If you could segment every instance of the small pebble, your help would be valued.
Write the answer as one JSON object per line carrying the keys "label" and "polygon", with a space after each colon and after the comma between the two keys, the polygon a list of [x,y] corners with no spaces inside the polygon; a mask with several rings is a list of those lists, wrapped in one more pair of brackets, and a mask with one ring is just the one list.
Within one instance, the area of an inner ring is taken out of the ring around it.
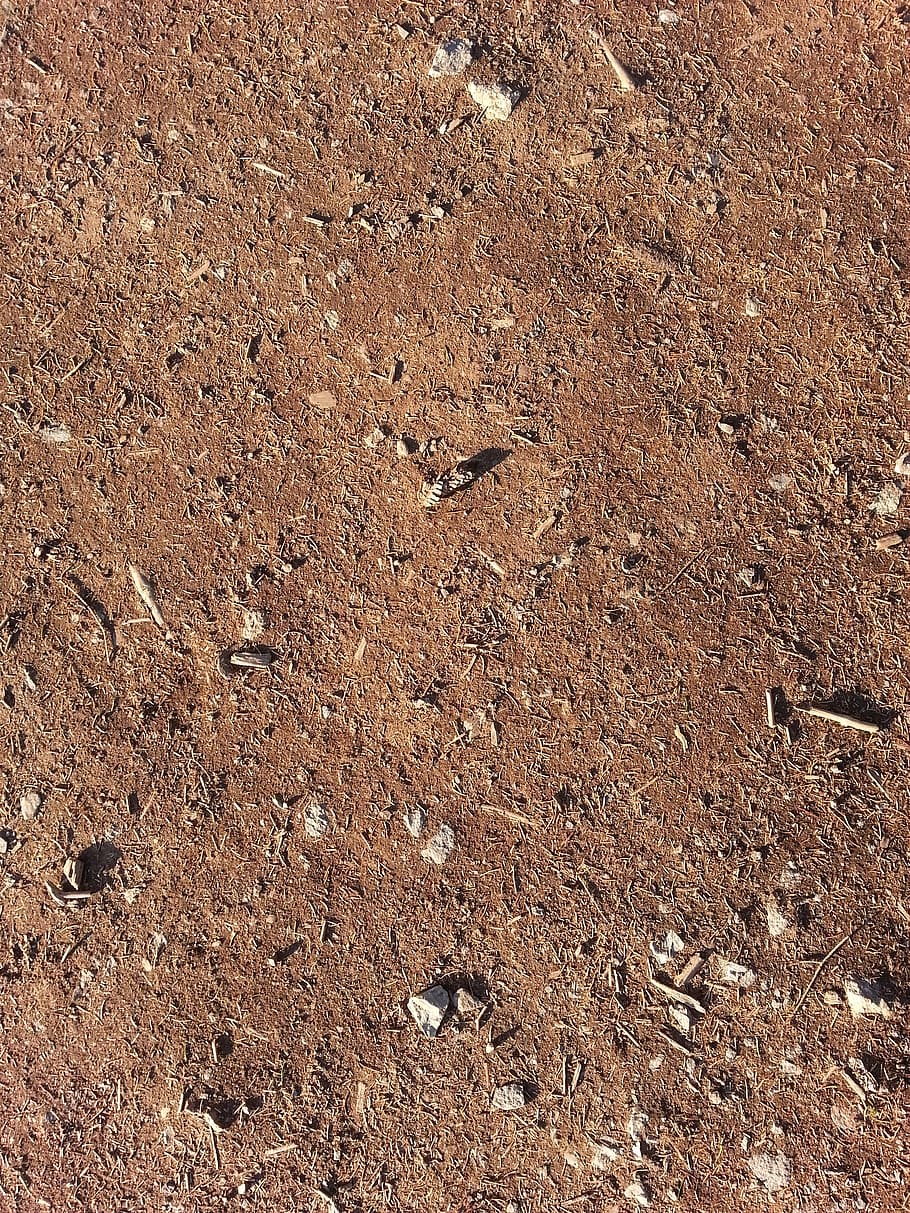
{"label": "small pebble", "polygon": [[790,1161],[778,1151],[776,1154],[766,1153],[753,1155],[748,1161],[749,1168],[753,1175],[765,1188],[769,1195],[773,1195],[787,1188],[790,1184],[792,1169]]}
{"label": "small pebble", "polygon": [[725,962],[721,967],[721,979],[730,984],[735,984],[746,989],[755,983],[756,975],[752,969],[734,962]]}
{"label": "small pebble", "polygon": [[471,42],[462,39],[454,38],[445,41],[438,47],[428,70],[428,75],[432,78],[461,75],[470,67],[472,60],[473,46]]}
{"label": "small pebble", "polygon": [[593,1145],[591,1165],[595,1171],[603,1172],[608,1170],[612,1164],[619,1160],[622,1152],[610,1143],[598,1143]]}
{"label": "small pebble", "polygon": [[683,1006],[671,1002],[668,1006],[668,1016],[673,1025],[678,1031],[684,1035],[689,1033],[691,1026],[691,1017],[688,1010]]}
{"label": "small pebble", "polygon": [[852,1015],[856,1018],[867,1016],[879,1016],[888,1019],[892,1014],[892,1009],[884,997],[879,983],[862,978],[852,978],[844,982],[844,992],[847,1003]]}
{"label": "small pebble", "polygon": [[904,452],[896,461],[894,470],[897,475],[910,476],[910,452]]}
{"label": "small pebble", "polygon": [[409,834],[416,839],[422,835],[427,823],[427,811],[420,805],[415,805],[405,809],[402,813],[402,819],[405,827]]}
{"label": "small pebble", "polygon": [[773,898],[770,898],[766,904],[766,915],[768,930],[772,938],[779,938],[785,934],[789,928],[789,923],[787,918]]}
{"label": "small pebble", "polygon": [[38,432],[41,440],[50,445],[63,445],[69,443],[73,437],[70,429],[67,425],[48,422],[42,425]]}
{"label": "small pebble", "polygon": [[518,92],[502,84],[487,85],[473,81],[469,81],[467,88],[472,99],[483,111],[485,121],[505,121],[510,117],[519,98]]}
{"label": "small pebble", "polygon": [[31,790],[22,794],[20,798],[20,812],[23,819],[27,821],[33,821],[36,817],[42,805],[42,797],[37,791]]}
{"label": "small pebble", "polygon": [[268,625],[264,611],[259,610],[243,608],[242,640],[249,642],[259,639]]}
{"label": "small pebble", "polygon": [[432,1039],[436,1037],[445,1017],[450,1002],[448,992],[441,986],[435,985],[408,999],[407,1007],[409,1012],[422,1033],[428,1038]]}
{"label": "small pebble", "polygon": [[649,1191],[644,1185],[641,1180],[635,1179],[624,1189],[624,1196],[634,1204],[641,1208],[648,1208],[651,1204],[651,1197]]}
{"label": "small pebble", "polygon": [[659,965],[665,966],[685,948],[685,940],[674,930],[669,930],[662,940],[652,941],[649,946],[652,955]]}
{"label": "small pebble", "polygon": [[514,1081],[495,1088],[492,1094],[492,1106],[497,1110],[505,1112],[516,1111],[525,1106],[527,1102],[524,1087],[521,1082]]}
{"label": "small pebble", "polygon": [[679,21],[679,17],[677,13],[670,9],[660,9],[657,18],[659,22],[666,27],[673,27],[677,25]]}
{"label": "small pebble", "polygon": [[314,802],[306,810],[304,816],[304,825],[307,835],[311,838],[317,840],[323,838],[329,830],[329,817],[325,808],[318,803]]}
{"label": "small pebble", "polygon": [[871,512],[881,517],[888,517],[897,513],[900,507],[902,498],[902,487],[894,482],[888,482],[880,490],[869,506]]}
{"label": "small pebble", "polygon": [[442,865],[448,858],[455,844],[455,837],[454,832],[450,826],[443,824],[421,852],[421,856],[426,860],[436,865]]}
{"label": "small pebble", "polygon": [[785,492],[793,483],[792,477],[784,473],[780,473],[769,478],[768,483],[770,488],[776,492]]}
{"label": "small pebble", "polygon": [[461,987],[455,991],[453,998],[453,1004],[455,1012],[460,1018],[479,1018],[485,1008],[485,1004],[475,997],[468,989]]}

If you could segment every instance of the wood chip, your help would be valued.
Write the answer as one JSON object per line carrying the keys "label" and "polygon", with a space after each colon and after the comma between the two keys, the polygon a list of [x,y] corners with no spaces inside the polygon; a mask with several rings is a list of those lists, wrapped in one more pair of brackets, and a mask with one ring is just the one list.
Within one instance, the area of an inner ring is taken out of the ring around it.
{"label": "wood chip", "polygon": [[807,708],[798,709],[805,714],[834,723],[872,735],[876,735],[881,731],[879,725],[846,714],[815,706]]}
{"label": "wood chip", "polygon": [[898,547],[904,543],[904,535],[899,532],[892,533],[878,537],[875,542],[876,550],[882,551]]}
{"label": "wood chip", "polygon": [[679,973],[676,978],[677,987],[684,987],[699,974],[706,964],[707,958],[707,954],[698,952],[692,956]]}
{"label": "wood chip", "polygon": [[688,1006],[702,1015],[706,1014],[706,1007],[695,997],[651,976],[650,983],[652,987],[669,999]]}
{"label": "wood chip", "polygon": [[156,595],[151,584],[146,579],[137,567],[132,563],[128,565],[129,573],[138,596],[149,612],[153,620],[159,628],[166,630],[166,624],[161,612]]}
{"label": "wood chip", "polygon": [[67,908],[72,905],[80,903],[88,899],[91,895],[87,892],[63,889],[45,880],[45,888],[49,895],[56,905],[62,908]]}
{"label": "wood chip", "polygon": [[539,523],[532,534],[532,537],[535,541],[539,539],[556,525],[559,521],[561,516],[558,511],[550,514]]}
{"label": "wood chip", "polygon": [[65,879],[74,891],[79,891],[81,887],[84,874],[84,862],[80,859],[76,859],[68,858],[63,865],[63,874]]}
{"label": "wood chip", "polygon": [[603,38],[597,31],[592,29],[591,36],[602,52],[613,72],[622,91],[635,91],[636,87],[635,83],[624,66],[621,64]]}

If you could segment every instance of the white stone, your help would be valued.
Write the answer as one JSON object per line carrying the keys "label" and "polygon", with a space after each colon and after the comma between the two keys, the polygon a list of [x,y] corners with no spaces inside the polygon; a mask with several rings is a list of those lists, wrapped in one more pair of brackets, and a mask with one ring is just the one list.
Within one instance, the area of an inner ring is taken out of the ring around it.
{"label": "white stone", "polygon": [[789,923],[787,918],[782,911],[775,900],[772,898],[766,902],[766,917],[769,934],[774,938],[779,938],[785,934],[789,928]]}
{"label": "white stone", "polygon": [[664,939],[651,942],[650,949],[652,955],[659,965],[665,966],[686,947],[683,938],[674,930],[669,930]]}
{"label": "white stone", "polygon": [[882,517],[888,517],[897,513],[901,505],[902,493],[902,487],[894,482],[887,482],[880,490],[870,504],[870,512]]}
{"label": "white stone", "polygon": [[31,790],[22,794],[20,798],[20,812],[22,817],[27,821],[31,821],[35,819],[42,804],[42,797],[37,791]]}
{"label": "white stone", "polygon": [[492,1106],[499,1111],[507,1112],[521,1109],[527,1103],[523,1083],[515,1081],[496,1087],[492,1094]]}
{"label": "white stone", "polygon": [[888,1019],[892,1014],[892,1009],[886,1001],[878,983],[861,978],[852,978],[844,982],[844,992],[848,1006],[853,1016],[857,1018],[865,1016],[880,1016]]}
{"label": "white stone", "polygon": [[639,1142],[644,1139],[647,1126],[648,1118],[647,1114],[640,1108],[636,1106],[631,1113],[627,1125],[627,1131],[632,1142]]}
{"label": "white stone", "polygon": [[679,17],[677,13],[670,9],[661,9],[658,13],[658,21],[663,25],[669,27],[677,25],[679,21]]}
{"label": "white stone", "polygon": [[473,101],[483,110],[485,121],[505,121],[510,117],[520,95],[514,90],[505,85],[499,84],[488,85],[473,81],[468,81],[467,89]]}
{"label": "white stone", "polygon": [[467,989],[462,987],[455,991],[453,998],[453,1004],[456,1014],[462,1018],[479,1017],[484,1009],[484,1004]]}
{"label": "white stone", "polygon": [[448,858],[455,844],[455,833],[449,825],[443,825],[420,853],[424,859],[436,865],[442,865]]}
{"label": "white stone", "polygon": [[70,428],[64,424],[49,422],[45,422],[40,428],[38,432],[41,440],[50,445],[61,445],[69,443],[73,437]]}
{"label": "white stone", "polygon": [[461,75],[470,67],[472,60],[473,44],[467,40],[452,38],[441,43],[436,52],[427,73],[432,78]]}
{"label": "white stone", "polygon": [[595,1171],[602,1172],[609,1170],[610,1166],[620,1158],[621,1152],[614,1146],[608,1143],[595,1143],[592,1148],[592,1157],[591,1166]]}
{"label": "white stone", "polygon": [[770,1196],[788,1188],[792,1173],[791,1163],[779,1150],[776,1154],[766,1153],[753,1155],[748,1161],[749,1168],[753,1175],[765,1188]]}
{"label": "white stone", "polygon": [[648,1208],[651,1204],[651,1198],[649,1192],[641,1181],[637,1179],[631,1182],[624,1190],[624,1196],[631,1202],[641,1208]]}
{"label": "white stone", "polygon": [[722,980],[728,983],[737,985],[746,989],[755,983],[756,975],[752,969],[737,963],[729,961],[722,964],[720,972]]}
{"label": "white stone", "polygon": [[430,1039],[435,1038],[449,1008],[449,995],[442,986],[435,985],[409,998],[407,1005],[409,1012],[422,1033]]}
{"label": "white stone", "polygon": [[257,609],[243,608],[243,614],[242,637],[244,641],[254,641],[259,639],[267,627],[267,619],[264,612]]}
{"label": "white stone", "polygon": [[785,492],[793,483],[792,477],[784,473],[779,473],[769,478],[768,483],[770,488],[776,492]]}
{"label": "white stone", "polygon": [[668,1007],[668,1017],[676,1029],[684,1035],[687,1035],[691,1027],[691,1017],[688,1010],[683,1006],[671,1002]]}
{"label": "white stone", "polygon": [[304,825],[307,835],[311,838],[317,840],[323,838],[328,831],[330,823],[327,811],[321,804],[314,802],[306,810],[304,816]]}

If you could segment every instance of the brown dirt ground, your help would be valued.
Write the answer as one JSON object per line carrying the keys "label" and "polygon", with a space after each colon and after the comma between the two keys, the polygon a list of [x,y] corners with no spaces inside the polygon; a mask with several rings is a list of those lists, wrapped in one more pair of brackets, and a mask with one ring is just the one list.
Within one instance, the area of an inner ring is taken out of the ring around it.
{"label": "brown dirt ground", "polygon": [[[767,1208],[749,1158],[781,1152],[793,1171],[774,1208],[886,1210],[910,1208],[910,881],[908,877],[907,544],[880,552],[875,538],[910,526],[910,489],[893,517],[870,512],[908,438],[907,9],[892,3],[680,3],[676,27],[659,23],[656,6],[493,5],[186,3],[7,3],[2,50],[0,727],[4,841],[0,906],[0,1203],[14,1210],[613,1210],[637,1176],[658,1209]],[[483,48],[472,75],[516,83],[525,95],[508,123],[482,123],[460,80],[428,81],[426,67],[441,36],[461,32]],[[489,1004],[479,1028],[450,1021],[436,1041],[422,1039],[404,1009],[408,995],[433,981],[468,985]],[[698,949],[708,962],[687,988],[706,1008],[684,1035],[671,1025],[648,946],[672,928],[686,940],[665,981]],[[794,744],[765,723],[765,688],[780,687],[779,711],[822,700],[889,725],[872,738],[793,713]],[[276,666],[226,681],[215,670],[221,648],[240,643],[244,608],[264,612]],[[509,454],[470,488],[429,512],[417,500],[423,477],[488,448]],[[852,974],[883,979],[894,1017],[856,1020],[831,995]],[[401,819],[416,804],[457,833],[449,861],[428,865]],[[65,858],[86,853],[88,901],[62,910],[45,893]],[[603,29],[641,86],[621,93],[588,30]],[[155,583],[168,632],[151,622],[127,575],[132,561]],[[491,1110],[491,1089],[513,1078],[526,1083],[528,1106],[511,1115]],[[330,832],[310,839],[302,815],[315,799],[330,812]],[[720,980],[723,959],[755,970],[748,989]],[[636,1108],[649,1117],[637,1158],[626,1127]],[[44,798],[36,819],[22,820],[19,797],[34,789]],[[768,934],[769,897],[787,917],[783,935]],[[606,1143],[619,1155],[595,1171],[591,1152]]]}

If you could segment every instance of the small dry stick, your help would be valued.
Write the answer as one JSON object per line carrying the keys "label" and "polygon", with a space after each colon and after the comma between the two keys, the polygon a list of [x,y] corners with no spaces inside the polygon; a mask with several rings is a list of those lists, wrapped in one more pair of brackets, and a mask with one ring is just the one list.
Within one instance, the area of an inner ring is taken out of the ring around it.
{"label": "small dry stick", "polygon": [[478,806],[481,811],[488,814],[502,817],[513,822],[533,828],[537,828],[537,823],[528,817],[515,811],[506,809],[492,804],[485,803]]}
{"label": "small dry stick", "polygon": [[775,701],[775,694],[771,687],[766,690],[766,701],[767,723],[769,728],[773,730],[776,728]]}
{"label": "small dry stick", "polygon": [[149,612],[157,626],[166,630],[166,625],[153,590],[150,584],[134,564],[128,564],[128,570],[138,596]]}
{"label": "small dry stick", "polygon": [[796,1016],[808,997],[814,985],[828,961],[852,938],[852,932],[838,941],[822,959],[819,963],[791,1015],[791,1022]]}
{"label": "small dry stick", "polygon": [[805,714],[863,732],[874,736],[880,732],[880,727],[874,723],[868,722],[846,714],[814,706],[802,710]]}
{"label": "small dry stick", "polygon": [[696,952],[685,965],[676,977],[676,981],[677,987],[684,987],[699,974],[704,967],[707,959],[706,955],[700,952]]}
{"label": "small dry stick", "polygon": [[702,1003],[693,996],[676,988],[651,977],[649,984],[669,999],[686,1005],[703,1015],[706,1014],[706,1009]]}
{"label": "small dry stick", "polygon": [[615,56],[600,34],[595,30],[591,30],[591,36],[600,48],[616,77],[622,91],[635,91],[636,85],[626,69]]}
{"label": "small dry stick", "polygon": [[867,1103],[867,1093],[863,1088],[849,1072],[833,1064],[829,1073],[836,1073],[842,1080],[845,1084],[857,1097],[863,1103]]}

